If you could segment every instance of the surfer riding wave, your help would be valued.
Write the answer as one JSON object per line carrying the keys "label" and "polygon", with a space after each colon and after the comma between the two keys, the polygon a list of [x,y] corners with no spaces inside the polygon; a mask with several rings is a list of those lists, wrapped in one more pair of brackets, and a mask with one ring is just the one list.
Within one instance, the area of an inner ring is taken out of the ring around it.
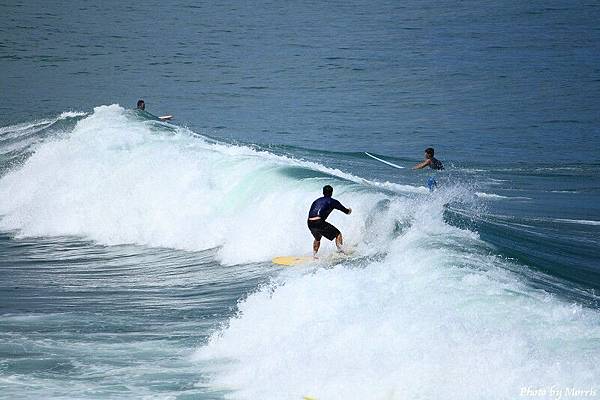
{"label": "surfer riding wave", "polygon": [[320,241],[323,236],[330,240],[335,240],[338,251],[342,252],[343,237],[340,231],[333,225],[325,221],[329,215],[334,209],[338,209],[346,214],[350,214],[353,209],[344,207],[338,200],[332,198],[333,190],[333,186],[327,185],[323,187],[323,196],[313,202],[309,211],[307,224],[310,231],[314,238],[313,247],[313,254],[315,257],[320,247]]}

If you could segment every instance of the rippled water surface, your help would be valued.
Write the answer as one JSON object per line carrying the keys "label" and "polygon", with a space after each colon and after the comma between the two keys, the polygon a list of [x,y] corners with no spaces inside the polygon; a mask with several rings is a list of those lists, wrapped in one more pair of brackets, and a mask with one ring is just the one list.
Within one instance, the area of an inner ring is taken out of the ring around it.
{"label": "rippled water surface", "polygon": [[[599,389],[600,187],[600,117],[600,5],[595,2],[384,2],[147,2],[129,5],[111,1],[94,4],[11,2],[0,7],[0,393],[14,399],[227,399],[316,399],[517,398],[523,387]],[[346,259],[335,255],[332,243],[324,242],[319,262],[285,270],[269,261],[279,254],[310,254],[312,238],[305,225],[307,209],[326,183],[335,186],[334,196],[355,211],[349,216],[334,212],[329,220],[340,228],[354,255]],[[425,185],[429,172],[410,170],[430,145],[447,168],[437,176],[440,188],[430,195]],[[148,115],[131,111],[139,97],[146,100]],[[364,151],[405,168],[398,169],[369,158]],[[152,115],[174,114],[172,123],[157,122]]]}

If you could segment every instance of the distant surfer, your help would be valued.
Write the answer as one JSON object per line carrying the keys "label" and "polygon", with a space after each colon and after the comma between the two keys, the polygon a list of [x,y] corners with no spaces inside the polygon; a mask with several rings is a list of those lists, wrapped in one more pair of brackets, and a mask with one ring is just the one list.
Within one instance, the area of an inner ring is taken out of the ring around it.
{"label": "distant surfer", "polygon": [[[425,150],[425,159],[420,163],[414,166],[413,169],[422,169],[428,166],[435,171],[443,170],[444,168],[443,163],[434,157],[434,149],[430,147]],[[431,193],[437,186],[437,182],[435,178],[435,173],[432,173],[429,177],[427,181],[427,185]]]}
{"label": "distant surfer", "polygon": [[347,214],[351,213],[353,209],[344,207],[338,200],[332,198],[333,190],[333,186],[327,185],[323,187],[323,196],[314,201],[311,206],[308,217],[308,227],[314,238],[313,247],[313,254],[315,257],[320,247],[320,241],[323,236],[330,240],[334,240],[339,252],[342,252],[343,238],[341,232],[335,226],[325,221],[333,209],[337,209]]}
{"label": "distant surfer", "polygon": [[145,111],[145,103],[143,99],[139,99],[137,103],[137,110],[139,110],[145,113],[146,114],[158,119],[162,121],[169,120],[170,120],[174,117],[171,115],[167,115],[159,117],[157,117]]}

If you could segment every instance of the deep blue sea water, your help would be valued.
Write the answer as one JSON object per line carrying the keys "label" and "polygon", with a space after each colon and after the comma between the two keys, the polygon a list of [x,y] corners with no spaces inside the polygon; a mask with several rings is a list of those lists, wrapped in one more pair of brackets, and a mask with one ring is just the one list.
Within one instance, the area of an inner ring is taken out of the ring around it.
{"label": "deep blue sea water", "polygon": [[[589,390],[600,396],[600,155],[600,3],[596,1],[473,2],[353,1],[343,2],[117,2],[8,2],[0,5],[0,397],[15,399],[303,399],[503,399],[528,397],[526,389],[547,391],[541,398],[555,398],[549,388]],[[311,253],[312,238],[305,225],[306,211],[325,183],[335,186],[334,196],[355,211],[348,217],[336,212],[330,218],[355,251],[351,259],[335,258],[332,243],[322,243],[323,261],[286,270],[271,264],[272,256]],[[447,168],[437,176],[440,188],[431,194],[424,186],[430,172],[411,170],[431,145]],[[176,116],[169,124],[131,110],[141,97],[151,114]],[[364,151],[406,168],[398,170],[368,157]]]}

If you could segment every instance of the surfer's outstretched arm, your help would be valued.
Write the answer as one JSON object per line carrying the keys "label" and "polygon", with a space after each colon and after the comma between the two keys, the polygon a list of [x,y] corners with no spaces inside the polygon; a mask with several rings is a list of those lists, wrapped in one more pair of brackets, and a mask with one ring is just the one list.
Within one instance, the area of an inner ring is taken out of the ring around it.
{"label": "surfer's outstretched arm", "polygon": [[345,213],[345,214],[349,214],[353,211],[351,210],[353,209],[344,207],[338,200],[334,200],[334,208],[339,210]]}
{"label": "surfer's outstretched arm", "polygon": [[422,169],[426,167],[431,164],[431,160],[429,159],[427,159],[420,163],[419,163],[412,168],[415,169]]}

